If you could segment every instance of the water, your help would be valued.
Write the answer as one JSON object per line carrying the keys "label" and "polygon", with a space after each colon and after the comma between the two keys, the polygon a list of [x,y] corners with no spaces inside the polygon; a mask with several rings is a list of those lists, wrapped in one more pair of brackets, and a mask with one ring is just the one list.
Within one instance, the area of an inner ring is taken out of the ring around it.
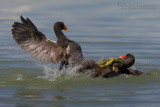
{"label": "water", "polygon": [[[72,0],[50,0],[46,1],[40,0],[34,0],[30,1],[24,0],[0,0],[0,53],[0,106],[5,107],[63,107],[78,107],[83,106],[88,107],[92,106],[97,107],[160,107],[160,57],[159,55],[160,51],[159,45],[160,47],[160,13],[159,15],[160,8],[160,4],[159,0],[106,0],[78,0],[80,1]],[[136,56],[136,62],[134,66],[137,69],[142,71],[145,74],[137,77],[133,76],[122,75],[118,77],[110,79],[96,78],[89,78],[86,76],[80,76],[74,73],[74,69],[58,71],[58,65],[54,65],[46,63],[42,63],[34,59],[19,47],[12,38],[11,31],[12,25],[15,21],[19,21],[20,14],[27,18],[28,17],[33,21],[40,31],[44,33],[49,39],[56,40],[56,38],[53,32],[53,24],[57,21],[64,21],[65,25],[69,28],[70,32],[64,32],[70,39],[79,42],[82,48],[85,57],[98,62],[99,59],[103,57],[110,57],[123,55],[129,52]]]}

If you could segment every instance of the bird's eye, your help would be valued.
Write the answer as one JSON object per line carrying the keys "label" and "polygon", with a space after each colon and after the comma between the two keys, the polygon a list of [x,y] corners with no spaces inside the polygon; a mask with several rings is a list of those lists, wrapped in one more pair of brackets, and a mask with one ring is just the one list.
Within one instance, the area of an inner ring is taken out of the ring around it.
{"label": "bird's eye", "polygon": [[61,28],[64,29],[64,24],[63,25],[62,23]]}

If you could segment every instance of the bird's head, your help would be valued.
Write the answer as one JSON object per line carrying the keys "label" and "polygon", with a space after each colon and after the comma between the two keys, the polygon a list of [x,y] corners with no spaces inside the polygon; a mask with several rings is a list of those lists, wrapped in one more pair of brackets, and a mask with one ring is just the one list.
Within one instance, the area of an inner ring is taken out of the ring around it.
{"label": "bird's head", "polygon": [[135,58],[132,54],[128,53],[126,55],[122,56],[119,57],[122,58],[124,61],[124,67],[126,67],[127,68],[132,66],[135,62]]}
{"label": "bird's head", "polygon": [[65,26],[64,22],[57,22],[54,24],[54,28],[59,28],[57,29],[69,31],[69,29]]}

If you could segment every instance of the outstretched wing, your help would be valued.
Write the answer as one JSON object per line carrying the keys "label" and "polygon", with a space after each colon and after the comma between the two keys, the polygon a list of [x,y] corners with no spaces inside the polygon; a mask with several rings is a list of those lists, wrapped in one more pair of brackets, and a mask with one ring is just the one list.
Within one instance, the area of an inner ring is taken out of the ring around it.
{"label": "outstretched wing", "polygon": [[46,38],[44,34],[39,31],[38,30],[34,24],[32,23],[30,19],[24,19],[21,15],[21,19],[22,23],[16,22],[14,23],[12,31],[13,37],[19,46],[29,53],[34,57],[41,60],[42,61],[47,62],[51,62],[55,64],[59,63],[59,60],[63,58],[64,60],[66,56],[66,50],[58,46],[58,44],[54,41],[52,41]]}

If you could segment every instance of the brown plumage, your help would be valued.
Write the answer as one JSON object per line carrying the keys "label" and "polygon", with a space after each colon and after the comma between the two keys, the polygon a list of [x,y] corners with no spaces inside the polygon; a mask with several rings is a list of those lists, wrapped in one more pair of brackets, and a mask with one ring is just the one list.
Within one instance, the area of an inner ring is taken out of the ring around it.
{"label": "brown plumage", "polygon": [[34,57],[41,60],[41,61],[54,63],[55,64],[59,63],[59,60],[62,59],[66,60],[66,50],[57,44],[57,42],[53,41],[50,40],[46,38],[44,34],[39,31],[38,30],[35,26],[30,20],[31,19],[24,19],[21,15],[21,19],[22,23],[16,22],[14,23],[12,31],[13,37],[19,46],[22,48]]}
{"label": "brown plumage", "polygon": [[[137,76],[142,74],[143,73],[135,69],[131,68],[131,66],[133,66],[135,62],[135,58],[132,54],[128,53],[126,55],[122,56],[121,55],[121,59],[113,61],[112,63],[107,66],[103,67],[97,67],[95,71],[94,75],[101,76],[104,78],[111,78],[117,76],[121,74],[128,74],[137,75]],[[115,59],[113,58],[107,58],[110,59]]]}
{"label": "brown plumage", "polygon": [[[76,71],[79,72],[87,72],[88,70],[92,71],[91,75],[92,77],[96,77],[100,76],[106,78],[117,76],[122,73],[131,74],[137,75],[136,74],[135,70],[134,70],[130,68],[129,67],[134,64],[134,60],[129,64],[131,65],[126,65],[125,62],[122,70],[122,68],[118,68],[118,69],[120,73],[114,73],[111,75],[111,69],[105,68],[107,69],[100,69],[98,65],[96,62],[88,59],[85,59],[83,56],[81,47],[78,43],[73,41],[69,39],[63,34],[62,30],[68,30],[64,24],[63,22],[57,22],[54,24],[54,28],[53,28],[57,38],[57,43],[56,41],[52,41],[46,38],[46,36],[37,29],[35,25],[31,22],[31,20],[27,18],[25,20],[21,15],[21,24],[20,22],[16,22],[13,24],[12,33],[13,37],[19,46],[34,57],[41,60],[42,61],[57,64],[59,64],[60,60],[62,61],[60,69],[64,68],[63,67],[63,65],[68,65],[74,67],[79,66]],[[126,63],[128,61],[131,61],[131,59],[126,59]],[[109,76],[105,76],[108,75],[109,73]]]}

